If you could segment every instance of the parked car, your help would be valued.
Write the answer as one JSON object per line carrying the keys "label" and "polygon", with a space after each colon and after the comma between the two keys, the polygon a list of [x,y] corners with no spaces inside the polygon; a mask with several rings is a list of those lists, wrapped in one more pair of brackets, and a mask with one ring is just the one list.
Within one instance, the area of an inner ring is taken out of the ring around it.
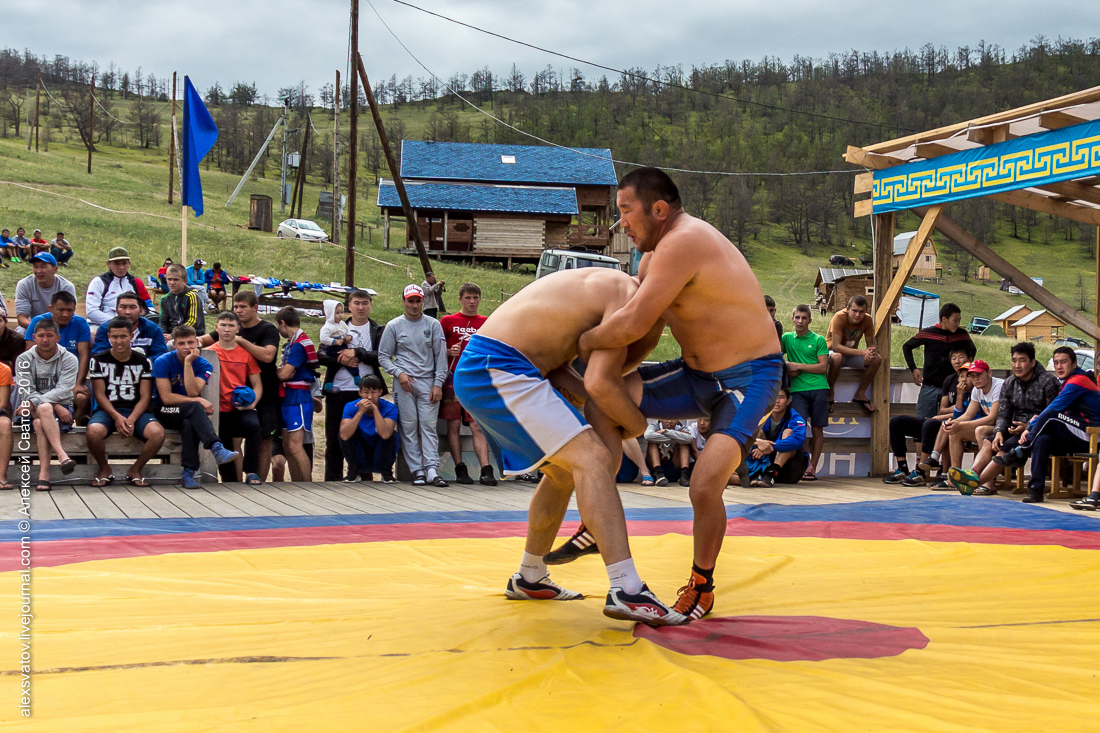
{"label": "parked car", "polygon": [[287,219],[278,225],[276,236],[280,238],[290,238],[311,241],[328,241],[328,234],[312,221],[299,219]]}
{"label": "parked car", "polygon": [[968,326],[968,332],[972,334],[981,334],[992,324],[989,318],[973,317],[972,318]]}
{"label": "parked car", "polygon": [[1091,344],[1079,338],[1068,336],[1063,336],[1065,337],[1055,340],[1055,347],[1066,346],[1079,347],[1087,350],[1093,346]]}
{"label": "parked car", "polygon": [[560,270],[566,270],[587,267],[602,267],[618,269],[622,269],[621,263],[615,258],[588,252],[556,249],[543,250],[536,272],[536,279]]}
{"label": "parked car", "polygon": [[[1095,350],[1075,349],[1077,357],[1077,366],[1086,371],[1093,371],[1095,364]],[[1051,358],[1045,367],[1049,371],[1053,371],[1053,358]]]}
{"label": "parked car", "polygon": [[842,255],[832,255],[829,259],[830,264],[837,267],[855,267],[855,262],[851,259]]}

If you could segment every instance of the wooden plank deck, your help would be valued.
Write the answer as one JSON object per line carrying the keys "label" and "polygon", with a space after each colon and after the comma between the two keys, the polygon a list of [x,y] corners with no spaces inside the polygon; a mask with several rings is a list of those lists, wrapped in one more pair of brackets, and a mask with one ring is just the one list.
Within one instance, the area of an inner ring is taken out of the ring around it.
{"label": "wooden plank deck", "polygon": [[[433,511],[526,511],[535,485],[511,480],[494,487],[452,485],[446,488],[416,487],[407,484],[355,483],[269,483],[257,488],[239,484],[207,484],[197,491],[166,484],[143,488],[116,485],[100,489],[86,486],[55,487],[52,492],[34,492],[31,497],[32,517],[39,520],[78,519],[248,517],[312,515],[373,514]],[[925,490],[885,484],[875,479],[823,478],[816,482],[762,489],[728,487],[724,496],[727,505],[781,504],[788,505],[816,505],[897,499],[930,494]],[[690,507],[687,488],[676,485],[661,487],[642,487],[636,483],[619,485],[624,508]],[[0,520],[18,519],[19,498],[17,491],[0,492]],[[1070,509],[1068,499],[1048,500],[1041,506],[1056,511],[1070,512],[1100,520],[1100,513],[1077,513]],[[999,496],[975,501],[1019,501],[1023,496],[1003,493]],[[575,498],[569,508],[576,509]]]}

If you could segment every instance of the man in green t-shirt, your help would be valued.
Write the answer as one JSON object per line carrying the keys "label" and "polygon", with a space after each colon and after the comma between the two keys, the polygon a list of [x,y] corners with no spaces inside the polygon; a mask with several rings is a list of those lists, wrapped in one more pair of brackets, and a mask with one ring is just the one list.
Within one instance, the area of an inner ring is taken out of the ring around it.
{"label": "man in green t-shirt", "polygon": [[826,376],[829,358],[828,344],[823,337],[808,330],[813,317],[809,305],[801,304],[795,307],[792,317],[794,331],[782,333],[781,342],[791,377],[791,406],[798,414],[802,415],[811,426],[810,461],[802,479],[806,481],[816,480],[816,469],[823,448],[824,430],[828,423],[829,384]]}

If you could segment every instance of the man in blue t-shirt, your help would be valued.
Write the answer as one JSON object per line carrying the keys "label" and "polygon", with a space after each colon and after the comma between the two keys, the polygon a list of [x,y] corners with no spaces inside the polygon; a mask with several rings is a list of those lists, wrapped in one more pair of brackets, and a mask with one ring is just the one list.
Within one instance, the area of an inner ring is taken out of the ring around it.
{"label": "man in blue t-shirt", "polygon": [[172,331],[174,351],[162,355],[153,362],[153,376],[155,383],[155,397],[152,413],[165,428],[179,430],[181,438],[182,485],[186,488],[202,488],[196,473],[200,469],[199,452],[200,444],[210,451],[219,465],[234,461],[240,454],[225,447],[221,442],[208,417],[218,408],[200,395],[212,375],[213,365],[201,356],[195,329],[182,324]]}
{"label": "man in blue t-shirt", "polygon": [[[90,328],[85,318],[75,314],[77,305],[76,298],[68,291],[61,290],[54,293],[51,299],[49,312],[33,317],[27,328],[27,332],[33,335],[36,324],[44,319],[50,319],[57,325],[60,336],[59,345],[78,358],[79,363],[77,381],[74,390],[74,419],[80,422],[89,415],[91,397],[90,388],[87,381],[91,352],[91,339]],[[32,338],[27,340],[27,348],[33,347],[34,342]]]}
{"label": "man in blue t-shirt", "polygon": [[312,465],[303,445],[306,432],[312,431],[313,409],[312,385],[316,380],[316,370],[319,364],[317,354],[312,342],[300,327],[300,316],[294,307],[285,307],[276,314],[275,321],[280,335],[289,340],[284,348],[282,362],[277,370],[283,396],[282,411],[284,430],[283,449],[293,481],[309,481],[312,477]]}
{"label": "man in blue t-shirt", "polygon": [[398,408],[392,403],[380,399],[382,392],[382,382],[377,376],[369,375],[361,378],[359,386],[359,400],[348,403],[344,408],[339,430],[339,438],[342,451],[349,465],[346,481],[372,481],[374,470],[381,474],[383,483],[394,483],[393,469],[398,447],[398,439],[395,430],[398,418]]}

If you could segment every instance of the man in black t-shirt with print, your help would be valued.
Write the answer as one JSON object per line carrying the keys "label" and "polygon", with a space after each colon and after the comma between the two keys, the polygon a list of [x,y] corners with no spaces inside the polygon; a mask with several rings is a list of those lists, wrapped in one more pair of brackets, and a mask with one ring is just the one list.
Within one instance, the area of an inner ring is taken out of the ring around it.
{"label": "man in black t-shirt with print", "polygon": [[143,466],[158,453],[165,439],[164,429],[148,409],[152,400],[153,386],[152,365],[142,353],[131,348],[132,326],[128,318],[116,317],[103,326],[108,332],[111,350],[91,356],[89,375],[97,405],[87,425],[86,436],[89,452],[98,464],[99,470],[91,485],[99,487],[110,485],[116,479],[110,471],[104,441],[113,431],[125,436],[137,437],[145,443],[142,451],[127,473],[127,479],[131,485],[141,487],[149,486],[142,474]]}

